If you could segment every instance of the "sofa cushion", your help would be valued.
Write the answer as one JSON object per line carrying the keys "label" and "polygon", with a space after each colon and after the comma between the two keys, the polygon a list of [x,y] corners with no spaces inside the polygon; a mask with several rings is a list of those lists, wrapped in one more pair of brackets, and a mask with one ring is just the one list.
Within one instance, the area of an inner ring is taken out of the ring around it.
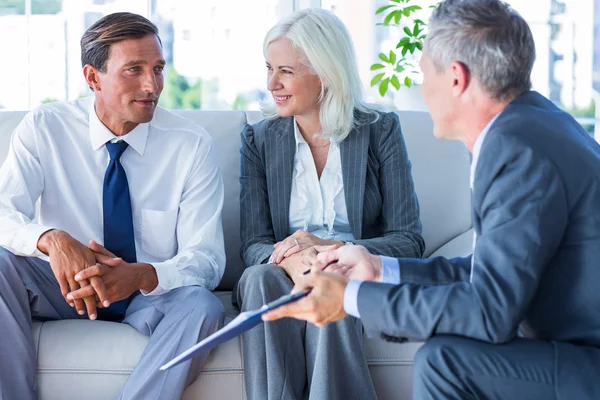
{"label": "sofa cushion", "polygon": [[243,266],[239,251],[241,247],[239,197],[240,190],[239,175],[239,158],[240,136],[241,131],[246,122],[245,112],[239,111],[206,111],[178,110],[174,113],[190,120],[206,129],[212,138],[219,158],[220,170],[223,178],[225,195],[222,216],[225,241],[226,258],[227,262],[224,276],[217,290],[231,290],[243,272]]}
{"label": "sofa cushion", "polygon": [[[33,322],[33,331],[38,357],[38,384],[43,400],[96,399],[100,400],[117,398],[127,378],[137,364],[148,341],[148,337],[138,332],[129,325],[103,321],[75,320],[62,321]],[[186,394],[187,398],[215,398],[214,393],[221,393],[221,388],[226,387],[238,395],[224,398],[240,399],[243,391],[243,368],[240,338],[236,338],[220,346],[211,353],[200,378],[187,390],[193,392],[193,396]],[[215,292],[226,308],[226,324],[238,313],[231,304],[231,292]]]}
{"label": "sofa cushion", "polygon": [[[76,320],[33,322],[33,330],[38,356],[38,385],[41,400],[72,400],[84,398],[94,400],[115,399],[139,360],[148,341],[147,337],[139,333],[128,325],[102,321]],[[200,377],[186,390],[183,399],[245,399],[243,375],[243,356],[241,340],[237,337],[221,345],[211,353]],[[395,344],[376,339],[365,339],[364,346],[368,364],[380,399],[397,398],[410,398],[411,378],[411,367],[416,351],[421,347],[420,343]],[[231,292],[214,292],[226,308],[226,324],[239,313],[231,304]]]}

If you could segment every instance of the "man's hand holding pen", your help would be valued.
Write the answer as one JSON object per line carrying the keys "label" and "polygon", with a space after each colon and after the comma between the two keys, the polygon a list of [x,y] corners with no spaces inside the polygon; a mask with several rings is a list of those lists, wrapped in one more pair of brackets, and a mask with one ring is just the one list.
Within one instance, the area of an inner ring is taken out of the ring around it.
{"label": "man's hand holding pen", "polygon": [[382,268],[380,258],[372,255],[362,246],[345,246],[337,248],[333,246],[314,246],[318,253],[310,269],[298,277],[293,291],[311,289],[310,294],[301,300],[284,306],[264,315],[262,320],[271,321],[286,317],[290,317],[313,323],[318,327],[344,318],[348,315],[344,310],[344,293],[350,279],[381,281]]}

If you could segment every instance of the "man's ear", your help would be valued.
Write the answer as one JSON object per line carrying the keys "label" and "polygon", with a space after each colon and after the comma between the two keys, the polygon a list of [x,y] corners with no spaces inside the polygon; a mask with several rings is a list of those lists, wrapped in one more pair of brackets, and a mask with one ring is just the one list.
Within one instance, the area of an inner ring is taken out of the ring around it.
{"label": "man's ear", "polygon": [[453,94],[455,97],[459,97],[461,95],[466,91],[470,84],[471,80],[471,76],[470,71],[466,65],[460,62],[456,61],[452,63],[450,67],[453,80],[452,84]]}
{"label": "man's ear", "polygon": [[96,68],[89,64],[86,64],[83,68],[83,73],[87,83],[91,90],[95,92],[101,90],[101,87],[99,77],[100,72]]}

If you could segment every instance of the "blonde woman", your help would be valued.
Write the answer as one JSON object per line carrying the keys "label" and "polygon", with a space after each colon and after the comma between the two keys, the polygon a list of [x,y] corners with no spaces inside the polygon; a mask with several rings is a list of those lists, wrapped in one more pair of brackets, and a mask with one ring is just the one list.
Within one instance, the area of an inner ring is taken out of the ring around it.
{"label": "blonde woman", "polygon": [[[241,136],[241,166],[242,256],[247,267],[234,293],[234,300],[242,310],[253,309],[290,291],[298,275],[308,268],[306,263],[325,245],[339,246],[361,244],[373,253],[395,257],[421,257],[425,247],[421,234],[418,203],[414,190],[410,165],[397,114],[379,112],[364,103],[352,43],[346,28],[334,14],[321,9],[307,9],[295,13],[277,24],[268,32],[264,42],[268,87],[274,100],[263,109],[266,119],[255,125],[246,125]],[[263,324],[243,336],[246,390],[248,400],[279,399],[374,399],[375,393],[362,348],[362,327],[359,320],[350,317],[321,329],[292,319]]]}

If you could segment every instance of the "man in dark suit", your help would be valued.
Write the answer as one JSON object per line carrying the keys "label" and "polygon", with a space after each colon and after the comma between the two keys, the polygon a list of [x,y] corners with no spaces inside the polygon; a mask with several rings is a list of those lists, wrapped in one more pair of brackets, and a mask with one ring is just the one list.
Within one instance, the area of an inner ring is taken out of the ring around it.
{"label": "man in dark suit", "polygon": [[[374,256],[358,245],[319,253],[319,262],[296,288],[313,288],[309,297],[266,315],[266,321],[288,316],[323,325],[350,314],[361,318],[367,334],[398,342],[410,340],[427,342],[416,355],[414,370],[414,398],[419,399],[525,399],[600,399],[600,218],[600,147],[576,121],[539,94],[529,90],[535,51],[531,31],[520,15],[499,0],[443,0],[433,13],[421,65],[424,74],[423,95],[433,117],[436,138],[462,140],[473,153],[471,174],[474,238],[473,255],[461,259],[392,259]],[[336,261],[322,273],[319,268]]]}

